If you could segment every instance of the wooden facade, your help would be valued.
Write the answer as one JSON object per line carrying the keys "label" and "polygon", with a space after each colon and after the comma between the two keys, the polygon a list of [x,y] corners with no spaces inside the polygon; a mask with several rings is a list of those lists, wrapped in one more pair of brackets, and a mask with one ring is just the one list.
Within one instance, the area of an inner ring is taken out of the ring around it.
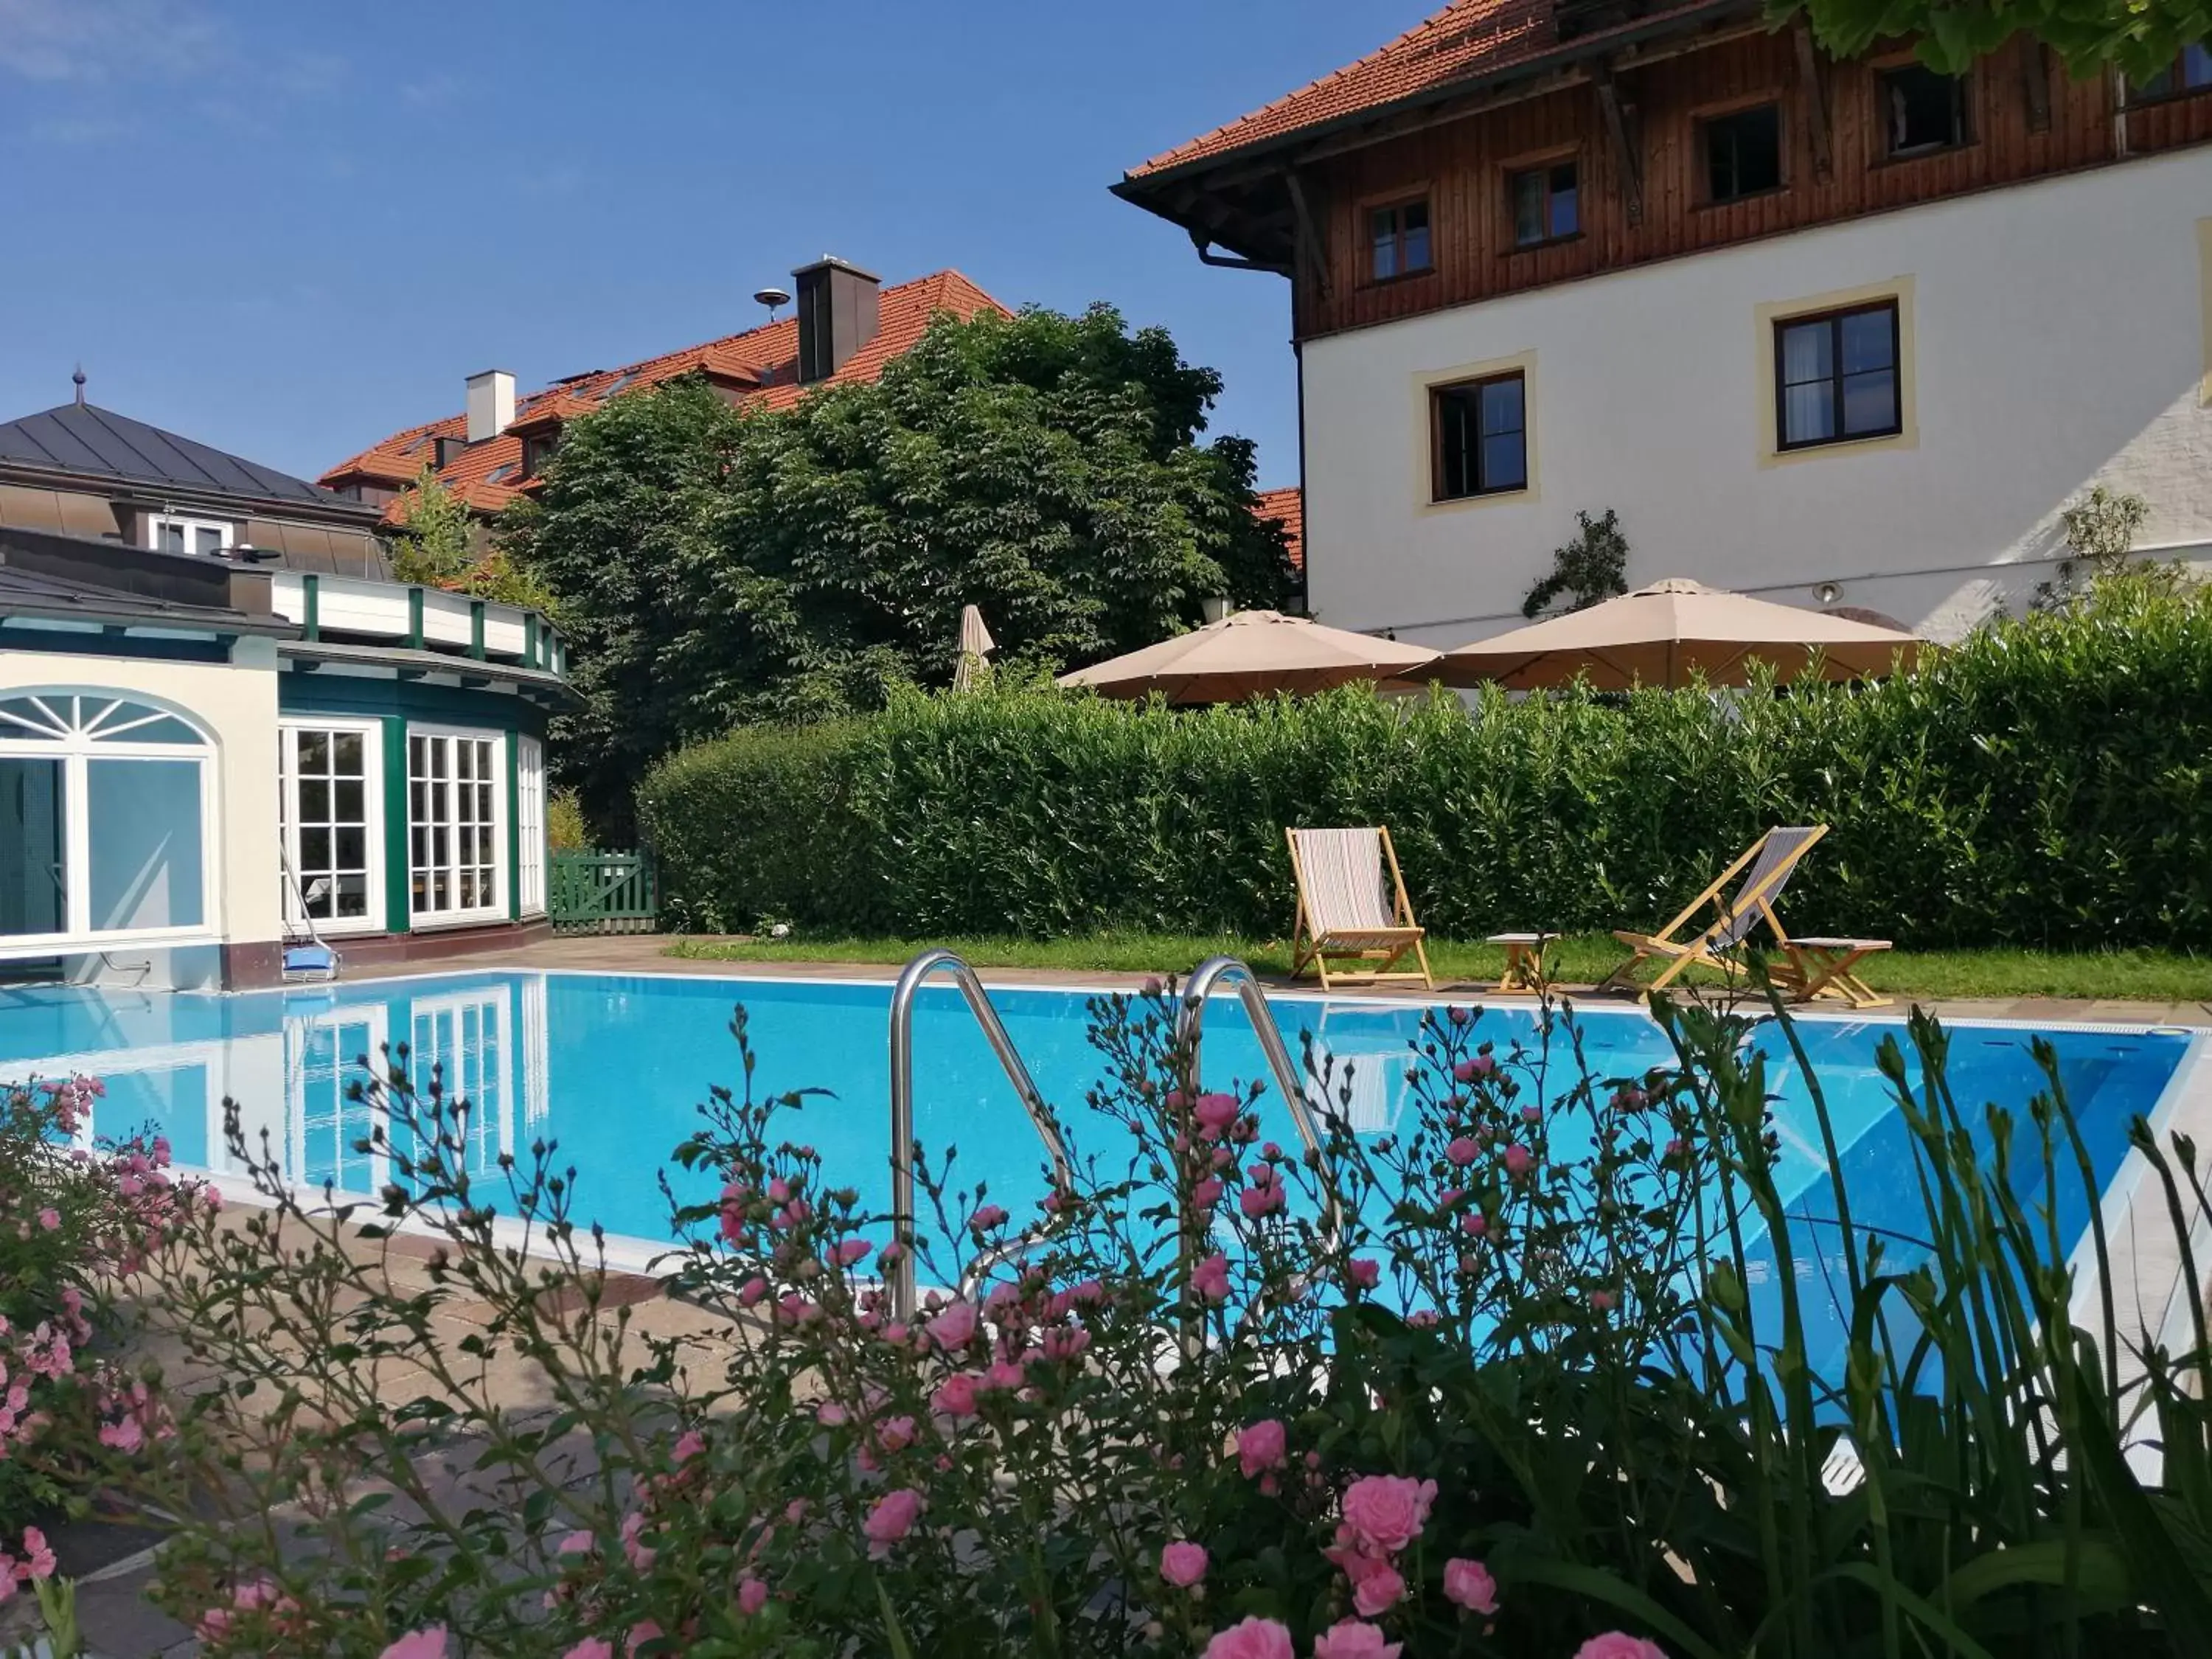
{"label": "wooden facade", "polygon": [[[1887,154],[1879,79],[1883,70],[1913,61],[1905,50],[1833,63],[1800,33],[1752,27],[1658,60],[1577,73],[1550,89],[1304,163],[1297,177],[1319,250],[1294,271],[1296,333],[1301,339],[1399,319],[1646,263],[2212,140],[2212,88],[2125,109],[2114,77],[2074,81],[2047,52],[2022,39],[1977,65],[1966,78],[1966,142],[1954,148],[1894,158]],[[1769,102],[1781,109],[1783,180],[1780,189],[1730,203],[1708,200],[1702,124],[1713,117]],[[1572,159],[1579,173],[1577,233],[1527,249],[1516,247],[1508,178],[1523,168]],[[1371,278],[1366,232],[1370,210],[1425,198],[1429,206],[1431,268],[1382,282]]]}

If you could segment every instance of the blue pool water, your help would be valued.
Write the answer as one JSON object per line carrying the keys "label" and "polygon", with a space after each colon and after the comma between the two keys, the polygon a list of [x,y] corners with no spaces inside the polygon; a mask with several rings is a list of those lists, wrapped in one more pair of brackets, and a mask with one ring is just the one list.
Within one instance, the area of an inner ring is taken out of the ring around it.
{"label": "blue pool water", "polygon": [[[368,1194],[384,1176],[353,1145],[368,1128],[368,1109],[344,1099],[358,1058],[387,1042],[410,1044],[418,1076],[440,1062],[454,1090],[473,1101],[472,1161],[489,1170],[500,1152],[553,1139],[581,1176],[575,1215],[637,1240],[665,1239],[668,1212],[654,1178],[673,1147],[694,1130],[709,1085],[741,1080],[728,1024],[734,1002],[748,1008],[759,1093],[821,1088],[786,1132],[819,1148],[832,1179],[859,1188],[870,1208],[887,1207],[887,985],[532,973],[481,973],[229,996],[41,989],[0,991],[0,1081],[83,1071],[106,1079],[95,1130],[115,1135],[150,1125],[170,1138],[179,1164],[234,1176],[222,1145],[222,1099],[239,1099],[250,1139],[265,1132],[294,1182]],[[951,987],[924,991],[915,1024],[917,1137],[931,1149],[957,1144],[962,1186],[981,1178],[1018,1215],[1042,1190],[1040,1146],[980,1032]],[[1798,1026],[1832,1113],[1857,1224],[1913,1235],[1923,1230],[1903,1124],[1875,1065],[1876,1045],[1899,1021],[1817,1019]],[[2195,1039],[2186,1034],[2075,1029],[2048,1033],[2102,1186],[2121,1166],[2130,1120],[2151,1113]],[[1415,1005],[1295,996],[1273,1003],[1294,1052],[1302,1030],[1353,1071],[1355,1127],[1379,1134],[1411,1113],[1404,1064],[1421,1013]],[[1042,1090],[1085,1145],[1083,1097],[1101,1076],[1082,993],[1026,988],[994,991],[994,1001]],[[1971,1122],[1986,1101],[2021,1109],[2042,1084],[2023,1030],[1954,1027],[1950,1082]],[[1810,1217],[1826,1213],[1826,1165],[1803,1079],[1778,1036],[1767,1038],[1785,1185]],[[1581,1016],[1589,1066],[1599,1077],[1630,1076],[1673,1058],[1659,1029],[1637,1011],[1593,1007]],[[1206,1081],[1265,1077],[1260,1050],[1240,1007],[1223,999],[1207,1019]],[[1480,1030],[1504,1051],[1534,1030],[1530,1011],[1489,1010]],[[2060,1191],[2061,1237],[2078,1237],[2088,1210],[2070,1181]],[[1261,1107],[1266,1133],[1290,1144],[1291,1127],[1271,1095]]]}

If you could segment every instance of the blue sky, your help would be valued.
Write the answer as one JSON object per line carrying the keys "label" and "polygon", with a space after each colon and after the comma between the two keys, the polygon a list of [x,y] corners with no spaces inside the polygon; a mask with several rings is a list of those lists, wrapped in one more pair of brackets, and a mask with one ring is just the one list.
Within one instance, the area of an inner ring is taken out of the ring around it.
{"label": "blue sky", "polygon": [[759,321],[751,291],[828,251],[899,280],[951,264],[1009,304],[1115,301],[1133,321],[1169,325],[1188,357],[1220,368],[1228,384],[1214,426],[1258,440],[1263,483],[1297,480],[1296,424],[1286,284],[1276,277],[1201,268],[1182,233],[1108,194],[1122,169],[1360,56],[1431,9],[1419,0],[1121,0],[1109,5],[983,0],[946,5],[867,0],[382,3],[372,7],[192,0],[0,0],[0,419],[65,402],[80,359],[93,401],[309,477],[392,429],[459,409],[467,373],[510,368],[523,387],[696,342]]}

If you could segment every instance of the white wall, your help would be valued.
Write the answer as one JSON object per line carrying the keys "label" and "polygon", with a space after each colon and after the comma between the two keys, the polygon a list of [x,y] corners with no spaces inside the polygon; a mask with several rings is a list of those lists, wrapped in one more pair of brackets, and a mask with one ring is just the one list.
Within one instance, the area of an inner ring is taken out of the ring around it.
{"label": "white wall", "polygon": [[0,651],[0,691],[51,688],[140,696],[180,711],[211,735],[217,750],[210,777],[217,793],[216,891],[208,896],[207,914],[213,931],[228,943],[264,943],[280,939],[277,672],[274,642],[264,637],[240,639],[230,664],[216,664],[7,649]]}
{"label": "white wall", "polygon": [[[2212,543],[2212,410],[2206,408],[2212,249],[2212,149],[2201,149],[1804,232],[1316,340],[1304,349],[1309,602],[1322,621],[1442,647],[1464,643],[1519,623],[1521,599],[1575,531],[1575,509],[1617,509],[1631,546],[1630,585],[1678,575],[1810,605],[1818,583],[1838,583],[1841,604],[1872,607],[1945,638],[2031,592],[2063,550],[2055,515],[2094,479],[2144,495],[2153,512],[2137,544],[2194,550]],[[1767,307],[1909,278],[1917,433],[1907,442],[1761,457],[1774,392],[1758,361]],[[1532,491],[1468,504],[1429,504],[1425,384],[1440,371],[1529,355]]]}

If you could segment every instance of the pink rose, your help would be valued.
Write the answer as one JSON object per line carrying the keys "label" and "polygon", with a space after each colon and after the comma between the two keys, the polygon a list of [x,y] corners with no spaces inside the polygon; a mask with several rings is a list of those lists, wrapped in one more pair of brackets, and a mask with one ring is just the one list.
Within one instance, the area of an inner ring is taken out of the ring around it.
{"label": "pink rose", "polygon": [[1164,1581],[1178,1588],[1188,1588],[1197,1583],[1203,1578],[1208,1565],[1207,1553],[1202,1547],[1188,1541],[1175,1541],[1165,1546],[1161,1552],[1160,1571]]}
{"label": "pink rose", "polygon": [[62,1222],[58,1211],[51,1207],[40,1209],[38,1217],[39,1224],[43,1230],[50,1231],[58,1230]]}
{"label": "pink rose", "polygon": [[965,1346],[975,1335],[978,1323],[978,1315],[975,1307],[967,1302],[954,1302],[926,1322],[930,1336],[943,1348],[954,1351]]}
{"label": "pink rose", "polygon": [[1489,1054],[1479,1054],[1456,1062],[1453,1068],[1453,1074],[1457,1082],[1467,1083],[1491,1075],[1496,1069],[1496,1063]]}
{"label": "pink rose", "polygon": [[1194,1295],[1205,1301],[1218,1303],[1226,1300],[1229,1291],[1229,1268],[1225,1255],[1218,1252],[1208,1256],[1194,1269],[1191,1279],[1191,1288]]}
{"label": "pink rose", "polygon": [[1281,1186],[1272,1183],[1249,1187],[1240,1194],[1239,1203],[1243,1212],[1247,1218],[1255,1219],[1281,1210],[1285,1204],[1285,1194]]}
{"label": "pink rose", "polygon": [[448,1633],[446,1626],[439,1626],[405,1634],[386,1646],[380,1654],[380,1659],[445,1659],[448,1646]]}
{"label": "pink rose", "polygon": [[976,1211],[969,1223],[971,1230],[979,1236],[1005,1224],[1009,1218],[1008,1212],[1001,1206],[995,1204],[986,1204]]}
{"label": "pink rose", "polygon": [[1210,1140],[1218,1139],[1230,1129],[1241,1113],[1241,1103],[1237,1097],[1224,1093],[1200,1094],[1196,1103],[1194,1114],[1198,1121],[1201,1138]]}
{"label": "pink rose", "polygon": [[26,1559],[19,1570],[34,1582],[52,1577],[57,1568],[57,1559],[42,1531],[36,1527],[27,1527],[22,1534],[21,1547]]}
{"label": "pink rose", "polygon": [[888,1492],[878,1500],[863,1522],[863,1533],[871,1542],[871,1555],[887,1554],[890,1546],[905,1538],[923,1509],[922,1495],[911,1489],[902,1488]]}
{"label": "pink rose", "polygon": [[1464,1559],[1453,1559],[1446,1564],[1443,1584],[1446,1599],[1457,1606],[1487,1616],[1497,1613],[1496,1580],[1482,1562]]}
{"label": "pink rose", "polygon": [[1406,1587],[1402,1577],[1388,1564],[1377,1561],[1371,1564],[1357,1579],[1354,1584],[1353,1604],[1356,1611],[1364,1618],[1377,1617],[1396,1604],[1404,1595]]}
{"label": "pink rose", "polygon": [[1352,1284],[1363,1289],[1373,1289],[1380,1281],[1380,1264],[1371,1258],[1355,1258],[1349,1263],[1349,1276]]}
{"label": "pink rose", "polygon": [[1458,1136],[1450,1140],[1445,1149],[1445,1157],[1454,1166],[1463,1167],[1474,1162],[1479,1152],[1478,1144],[1469,1136]]}
{"label": "pink rose", "polygon": [[1194,1185],[1191,1191],[1192,1206],[1201,1213],[1210,1211],[1221,1197],[1223,1184],[1219,1177],[1208,1176]]}
{"label": "pink rose", "polygon": [[1589,1304],[1594,1310],[1601,1313],[1611,1311],[1616,1304],[1616,1297],[1612,1292],[1602,1290],[1595,1290],[1589,1294]]}
{"label": "pink rose", "polygon": [[931,1398],[933,1409],[942,1414],[957,1420],[977,1415],[976,1377],[966,1372],[948,1377]]}
{"label": "pink rose", "polygon": [[738,1588],[737,1598],[739,1613],[749,1617],[758,1613],[769,1600],[769,1587],[759,1578],[748,1576],[741,1579]]}
{"label": "pink rose", "polygon": [[1343,1620],[1315,1639],[1313,1659],[1397,1659],[1403,1644],[1385,1642],[1383,1632],[1376,1625],[1353,1620]]}
{"label": "pink rose", "polygon": [[1296,1659],[1290,1631],[1276,1620],[1249,1616],[1235,1626],[1216,1632],[1204,1650],[1200,1659]]}
{"label": "pink rose", "polygon": [[616,1659],[611,1643],[605,1639],[593,1638],[586,1639],[574,1645],[562,1656],[562,1659]]}
{"label": "pink rose", "polygon": [[866,1240],[855,1238],[844,1241],[838,1245],[835,1253],[836,1264],[842,1267],[850,1267],[864,1260],[870,1253],[872,1247]]}
{"label": "pink rose", "polygon": [[1358,1547],[1370,1555],[1392,1557],[1408,1545],[1422,1532],[1437,1490],[1435,1480],[1417,1481],[1408,1477],[1375,1475],[1355,1480],[1345,1493],[1342,1504],[1344,1522]]}
{"label": "pink rose", "polygon": [[649,1619],[635,1623],[626,1635],[625,1650],[630,1659],[635,1659],[640,1650],[648,1643],[662,1637],[665,1633],[658,1623]]}
{"label": "pink rose", "polygon": [[1616,1631],[1592,1638],[1577,1649],[1573,1659],[1667,1659],[1664,1650],[1655,1642]]}
{"label": "pink rose", "polygon": [[1516,1178],[1525,1176],[1533,1166],[1533,1156],[1528,1148],[1516,1143],[1510,1145],[1504,1149],[1504,1160],[1508,1174]]}
{"label": "pink rose", "polygon": [[1286,1433],[1284,1424],[1275,1419],[1265,1419],[1241,1430],[1236,1437],[1241,1473],[1247,1478],[1254,1478],[1267,1469],[1282,1466],[1285,1459]]}
{"label": "pink rose", "polygon": [[696,1430],[686,1431],[678,1437],[672,1449],[672,1462],[681,1464],[702,1453],[706,1448],[703,1437]]}

